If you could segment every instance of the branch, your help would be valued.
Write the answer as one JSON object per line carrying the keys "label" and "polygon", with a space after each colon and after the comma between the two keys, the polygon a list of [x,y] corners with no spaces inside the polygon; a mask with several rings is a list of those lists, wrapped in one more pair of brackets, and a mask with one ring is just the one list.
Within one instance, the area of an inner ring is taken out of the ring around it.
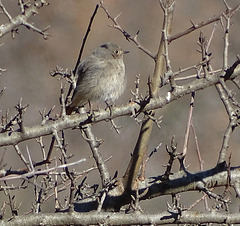
{"label": "branch", "polygon": [[114,25],[110,25],[114,28],[120,31],[125,37],[128,41],[131,41],[141,50],[153,59],[155,59],[155,55],[150,51],[143,46],[142,46],[137,37],[138,37],[139,31],[137,32],[135,36],[131,36],[127,31],[123,29],[117,21],[117,18],[121,15],[119,14],[118,16],[114,17],[111,16],[107,9],[103,4],[103,1],[100,1],[100,6],[104,11],[109,19],[113,22]]}
{"label": "branch", "polygon": [[[99,147],[101,143],[97,140],[92,131],[91,126],[90,124],[82,126],[81,125],[81,130],[83,134],[84,132],[84,139],[86,140],[90,147],[94,158],[98,168],[102,182],[102,186],[104,187],[108,186],[107,185],[110,181],[110,175],[107,167],[103,159],[99,150]],[[85,109],[81,108],[80,111],[81,115],[82,114],[86,113]]]}
{"label": "branch", "polygon": [[220,78],[220,84],[216,84],[216,88],[223,103],[229,118],[229,123],[225,132],[224,135],[221,149],[219,154],[218,163],[220,163],[226,160],[226,156],[227,152],[229,146],[230,138],[234,130],[239,124],[238,122],[239,118],[239,106],[235,109],[233,105],[234,99],[230,96],[233,96],[229,93],[231,93],[225,83],[225,81],[229,78],[228,73],[235,69],[240,63],[240,61],[238,57],[237,60],[228,70],[228,60],[229,44],[230,46],[229,39],[229,33],[232,14],[226,2],[225,1],[226,8],[227,6],[227,11],[226,16],[224,13],[224,17],[226,21],[226,24],[224,30],[224,41],[223,62],[223,70],[226,71],[226,76],[225,74],[224,78]]}
{"label": "branch", "polygon": [[[39,170],[37,171],[33,169],[33,170],[27,173],[26,173],[19,175],[14,175],[12,174],[8,176],[1,177],[0,180],[1,181],[6,181],[19,179],[23,179],[30,178],[37,175],[49,175],[49,172],[55,171],[63,169],[67,167],[73,166],[81,163],[87,160],[85,159],[81,159],[79,160],[71,163],[63,164],[58,166],[43,170]],[[8,173],[6,170],[6,174]]]}
{"label": "branch", "polygon": [[83,51],[88,35],[91,30],[91,27],[94,19],[97,13],[97,11],[99,7],[99,5],[97,4],[93,13],[90,19],[90,21],[85,35],[83,39],[82,45],[80,51],[75,67],[73,71],[74,76],[77,70],[77,68],[80,63],[81,58]]}
{"label": "branch", "polygon": [[[222,146],[219,154],[218,163],[220,163],[226,160],[226,156],[229,145],[230,139],[232,134],[234,130],[239,124],[238,122],[239,118],[237,111],[239,110],[235,110],[231,105],[229,99],[224,90],[220,84],[218,84],[217,83],[216,88],[223,103],[228,114],[229,119],[229,123],[226,129],[223,137]],[[223,82],[224,84],[224,81]]]}
{"label": "branch", "polygon": [[222,213],[217,214],[213,211],[214,212],[208,212],[186,211],[181,212],[181,215],[173,212],[169,212],[165,211],[165,212],[155,214],[137,213],[139,214],[133,213],[129,214],[121,213],[100,213],[96,212],[86,213],[63,213],[41,214],[32,214],[27,216],[15,216],[14,219],[1,221],[0,224],[5,226],[24,225],[28,226],[35,225],[57,225],[61,226],[66,225],[99,225],[99,221],[104,225],[155,225],[178,224],[194,224],[201,225],[205,223],[215,223],[225,225],[236,224],[240,222],[240,217],[239,213]]}
{"label": "branch", "polygon": [[48,3],[44,0],[36,0],[33,4],[27,7],[25,7],[22,13],[14,18],[12,18],[3,5],[0,0],[0,7],[8,18],[9,20],[9,22],[1,25],[0,28],[0,37],[1,37],[10,32],[14,32],[18,26],[23,25],[30,29],[39,33],[42,34],[45,39],[49,36],[48,35],[45,31],[50,27],[48,27],[42,30],[37,28],[36,27],[26,21],[30,18],[30,17],[38,13],[38,10],[44,6],[48,5]]}
{"label": "branch", "polygon": [[[224,77],[225,73],[219,72],[206,79],[206,78],[197,79],[182,86],[177,88],[173,96],[170,91],[168,92],[150,100],[150,101],[147,105],[143,102],[137,103],[130,103],[126,105],[118,107],[113,108],[110,115],[108,110],[99,110],[90,118],[88,114],[78,115],[79,114],[68,116],[63,119],[60,118],[54,121],[47,121],[44,125],[40,124],[35,126],[29,127],[24,127],[25,132],[24,134],[19,130],[2,133],[0,133],[0,147],[10,145],[15,145],[23,141],[35,138],[42,136],[46,136],[52,134],[55,130],[60,131],[66,129],[72,128],[78,126],[81,122],[81,125],[85,125],[91,123],[96,123],[111,118],[111,119],[132,114],[133,108],[135,111],[135,113],[141,113],[143,110],[146,111],[162,108],[168,104],[179,99],[180,98],[195,91],[201,90],[219,83],[219,77]],[[240,75],[240,67],[237,67],[233,72],[232,76],[230,76],[230,79],[233,79]]]}
{"label": "branch", "polygon": [[191,95],[190,106],[188,118],[186,129],[184,137],[183,150],[182,152],[184,157],[186,156],[188,148],[188,143],[190,134],[191,120],[192,122],[193,113],[194,105],[195,97],[195,93],[194,91]]}
{"label": "branch", "polygon": [[84,37],[82,43],[78,57],[75,67],[71,72],[69,78],[70,76],[70,84],[67,95],[65,101],[65,106],[67,106],[71,103],[72,93],[76,87],[77,80],[78,76],[77,69],[80,63],[83,52],[87,38],[91,30],[91,27],[98,10],[99,6],[98,4],[97,4],[93,13],[90,19],[88,27]]}
{"label": "branch", "polygon": [[[140,195],[140,200],[146,200],[165,195],[172,195],[184,192],[193,191],[198,191],[206,190],[217,187],[228,186],[232,186],[236,191],[236,195],[240,191],[238,182],[240,178],[240,167],[231,167],[230,169],[223,163],[214,168],[204,171],[196,173],[191,173],[185,170],[181,170],[176,173],[171,174],[167,180],[164,179],[164,175],[162,176],[151,177],[141,181],[138,181],[138,191]],[[132,200],[130,195],[122,193],[118,186],[108,192],[103,205],[103,209],[107,211],[119,210],[123,206],[129,204]],[[98,205],[99,196],[95,194],[79,201],[75,203],[75,211],[79,212],[96,210]],[[137,191],[132,189],[132,194]]]}
{"label": "branch", "polygon": [[[179,38],[189,34],[190,33],[207,25],[215,22],[221,20],[221,19],[225,14],[229,13],[229,11],[227,8],[226,12],[224,12],[218,15],[219,16],[214,16],[206,21],[204,21],[198,24],[193,24],[192,27],[188,28],[188,29],[177,34],[171,35],[168,39],[169,43],[170,43],[175,40]],[[231,15],[233,13],[234,13],[240,9],[240,5],[237,5],[237,6],[230,10]]]}
{"label": "branch", "polygon": [[[129,164],[125,172],[123,179],[123,185],[126,191],[132,190],[136,185],[138,175],[142,162],[142,160],[147,150],[154,122],[151,118],[152,116],[154,119],[155,111],[148,112],[148,116],[145,115],[142,124],[137,142],[135,146],[133,154]],[[152,77],[151,90],[150,97],[156,98],[158,96],[160,83],[161,83],[161,76],[165,70],[165,54],[164,50],[165,44],[165,38],[166,38],[163,34],[158,48],[157,58],[156,56],[154,72]],[[167,3],[164,9],[164,15],[163,28],[164,26],[166,36],[168,35],[171,29],[172,25],[173,16],[175,1],[171,2],[172,3]]]}

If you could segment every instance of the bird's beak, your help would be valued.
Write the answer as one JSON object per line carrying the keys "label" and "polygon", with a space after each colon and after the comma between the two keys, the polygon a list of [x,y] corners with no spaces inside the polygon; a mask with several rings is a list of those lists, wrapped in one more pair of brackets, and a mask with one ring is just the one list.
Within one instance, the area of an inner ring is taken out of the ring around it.
{"label": "bird's beak", "polygon": [[124,54],[130,53],[130,51],[123,51],[123,55]]}

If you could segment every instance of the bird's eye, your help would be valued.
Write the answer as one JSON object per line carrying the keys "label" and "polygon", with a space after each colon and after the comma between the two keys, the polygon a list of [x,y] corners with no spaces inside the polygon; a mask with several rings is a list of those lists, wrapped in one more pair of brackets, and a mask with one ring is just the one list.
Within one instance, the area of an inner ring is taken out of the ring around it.
{"label": "bird's eye", "polygon": [[118,55],[120,54],[120,51],[119,50],[115,50],[115,54]]}

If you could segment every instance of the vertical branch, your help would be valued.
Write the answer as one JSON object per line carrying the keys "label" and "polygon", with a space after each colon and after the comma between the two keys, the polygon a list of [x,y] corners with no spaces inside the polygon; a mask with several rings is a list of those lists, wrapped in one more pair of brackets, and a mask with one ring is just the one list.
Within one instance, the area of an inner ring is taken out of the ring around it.
{"label": "vertical branch", "polygon": [[164,75],[161,79],[162,79],[161,83],[164,84],[169,81],[171,89],[171,91],[174,91],[175,87],[176,89],[176,84],[174,78],[173,73],[170,62],[169,56],[169,52],[168,33],[171,31],[168,31],[168,22],[167,24],[168,18],[168,10],[166,10],[166,6],[163,4],[167,4],[162,2],[164,1],[159,1],[162,9],[164,12],[164,21],[167,21],[163,23],[162,37],[164,49],[164,55],[165,59],[166,71]]}
{"label": "vertical branch", "polygon": [[63,119],[66,115],[66,105],[65,107],[66,101],[64,99],[64,88],[61,82],[60,96],[59,101],[60,101],[61,111],[61,117],[63,117]]}
{"label": "vertical branch", "polygon": [[53,132],[53,136],[54,136],[57,143],[58,147],[61,151],[62,153],[64,165],[65,165],[64,169],[68,178],[69,178],[70,182],[71,182],[70,185],[69,201],[68,206],[68,211],[71,212],[73,211],[73,194],[74,182],[74,178],[69,170],[69,167],[67,165],[67,161],[68,157],[66,153],[66,147],[64,133],[65,132],[61,131],[62,135],[62,138],[59,137],[57,132],[55,129]]}
{"label": "vertical branch", "polygon": [[[217,23],[215,23],[213,27],[209,41],[207,42],[206,38],[203,36],[202,31],[200,34],[199,41],[198,43],[201,49],[202,58],[202,62],[206,62],[206,64],[203,64],[201,68],[198,70],[198,74],[201,74],[202,69],[203,69],[205,77],[209,76],[209,70],[211,70],[211,66],[209,64],[209,58],[210,54],[207,53],[208,49],[213,38],[214,32],[215,32]],[[195,92],[193,92],[191,96],[191,100],[190,104],[189,115],[186,130],[184,138],[183,149],[183,156],[186,156],[187,152],[188,143],[190,130],[191,124],[193,129],[192,120],[192,119],[194,104]],[[198,153],[199,158],[200,157],[200,153]],[[185,158],[184,159],[185,161]],[[201,164],[200,165],[201,167]]]}
{"label": "vertical branch", "polygon": [[[203,161],[201,156],[200,149],[198,144],[198,140],[195,128],[194,127],[192,119],[191,121],[191,125],[194,137],[196,149],[197,154],[199,163],[199,167],[202,172],[203,170]],[[204,201],[205,209],[208,210],[209,210],[208,200],[206,194],[204,194],[202,198],[199,200],[203,200]]]}
{"label": "vertical branch", "polygon": [[[54,183],[55,183],[54,188],[55,202],[55,209],[56,211],[60,210],[60,205],[58,195],[58,179],[56,174],[54,180],[55,180]],[[55,158],[55,166],[57,166],[57,161]]]}
{"label": "vertical branch", "polygon": [[35,213],[40,213],[41,211],[41,202],[43,190],[44,189],[40,189],[36,186],[34,186],[35,197],[36,201],[35,208]]}
{"label": "vertical branch", "polygon": [[226,70],[228,66],[228,56],[229,40],[229,36],[230,22],[230,18],[229,16],[225,16],[226,22],[226,26],[224,38],[224,44],[223,59],[223,70]]}
{"label": "vertical branch", "polygon": [[[142,162],[142,160],[148,147],[148,145],[150,138],[153,126],[154,121],[150,119],[152,117],[144,116],[138,139],[131,159],[129,164],[123,177],[123,184],[124,188],[128,191],[132,190],[136,185],[137,178]],[[161,81],[161,74],[162,76],[165,70],[164,42],[165,44],[164,38],[162,34],[156,59],[155,60],[155,66],[151,86],[152,97],[158,97],[159,88]],[[165,33],[168,35],[171,30],[175,1],[169,1],[160,1],[161,6],[165,13],[163,25],[166,29]],[[152,111],[148,113],[154,118],[155,112],[156,111]]]}
{"label": "vertical branch", "polygon": [[[214,23],[212,31],[210,36],[208,42],[204,43],[204,41],[201,45],[202,55],[202,60],[205,60],[207,63],[207,68],[205,64],[201,67],[198,73],[200,74],[202,69],[204,70],[204,74],[205,76],[209,75],[208,70],[212,72],[212,68],[210,64],[209,65],[210,58],[209,58],[211,54],[208,54],[208,50],[213,39],[216,29],[218,22],[218,21]],[[197,137],[195,129],[193,124],[193,120],[191,119],[190,123],[192,128],[193,133],[196,147],[196,150],[198,158],[200,169],[201,170],[203,170],[203,162],[201,156],[200,149],[199,149]],[[204,201],[205,209],[208,210],[209,208],[207,197],[204,194],[202,198]],[[200,33],[199,42],[200,40],[200,42],[204,40],[204,38],[202,35],[202,33]]]}
{"label": "vertical branch", "polygon": [[[189,137],[190,130],[192,118],[193,113],[194,105],[195,92],[193,92],[191,96],[191,100],[190,105],[189,114],[186,130],[184,138],[183,149],[183,151],[182,152],[184,157],[185,157],[187,153],[187,149],[188,145]],[[184,159],[185,161],[185,158]]]}
{"label": "vertical branch", "polygon": [[[220,83],[215,86],[224,105],[228,115],[229,119],[229,123],[225,131],[224,135],[221,149],[219,154],[218,163],[219,164],[225,161],[231,135],[237,123],[237,117],[236,113],[234,109],[231,105],[228,97],[225,92],[226,89],[225,84],[224,78],[219,78],[220,82]],[[229,39],[229,35],[230,23],[231,15],[230,10],[227,4],[226,3],[227,11],[229,11],[226,15],[224,13],[224,17],[226,21],[225,33],[224,38],[224,42],[223,61],[223,71],[227,71],[228,65],[228,57]]]}
{"label": "vertical branch", "polygon": [[16,152],[19,156],[20,158],[27,168],[28,171],[31,171],[32,170],[29,163],[25,158],[20,149],[18,145],[14,145],[14,147],[16,151]]}
{"label": "vertical branch", "polygon": [[220,97],[224,105],[229,117],[229,123],[225,131],[223,138],[221,149],[219,154],[218,163],[219,164],[225,161],[226,160],[226,156],[229,145],[230,139],[232,134],[234,130],[237,125],[237,115],[235,111],[232,107],[225,92],[223,88],[219,83],[216,87]]}
{"label": "vertical branch", "polygon": [[199,72],[197,73],[199,74],[201,73],[201,69],[203,69],[204,77],[207,78],[209,77],[209,69],[210,71],[209,64],[209,56],[212,54],[208,54],[207,51],[207,41],[206,37],[204,37],[202,32],[200,32],[199,40],[198,45],[199,45],[201,49],[200,52],[202,55],[202,61],[207,63],[205,63],[203,64]]}
{"label": "vertical branch", "polygon": [[203,169],[203,161],[201,156],[200,149],[198,143],[198,141],[197,134],[192,121],[191,122],[191,126],[193,133],[195,142],[196,150],[198,158],[199,163],[199,167],[202,172]]}
{"label": "vertical branch", "polygon": [[166,146],[166,150],[169,155],[169,160],[166,166],[166,168],[163,178],[163,180],[169,180],[169,177],[171,173],[171,171],[173,164],[174,160],[179,156],[177,152],[177,146],[174,142],[175,137],[173,136],[171,140],[171,149],[170,151],[167,145]]}
{"label": "vertical branch", "polygon": [[[43,155],[43,159],[45,159],[41,161],[34,164],[35,167],[38,166],[45,164],[49,164],[52,162],[50,160],[51,156],[54,146],[54,144],[56,139],[54,135],[53,134],[52,138],[48,152],[47,156],[46,158],[44,153]],[[41,139],[41,137],[38,142],[42,145],[43,145]],[[44,151],[42,146],[41,148],[43,153],[43,151]],[[47,166],[48,169],[48,165]]]}
{"label": "vertical branch", "polygon": [[[92,131],[91,126],[90,124],[86,125],[80,130],[83,132],[83,136],[88,143],[90,147],[94,158],[98,168],[102,182],[102,186],[104,187],[108,186],[107,185],[110,181],[110,175],[107,167],[103,159],[99,150],[99,145],[101,144],[97,140]],[[80,113],[82,114],[86,113],[86,110],[84,108],[80,108]]]}

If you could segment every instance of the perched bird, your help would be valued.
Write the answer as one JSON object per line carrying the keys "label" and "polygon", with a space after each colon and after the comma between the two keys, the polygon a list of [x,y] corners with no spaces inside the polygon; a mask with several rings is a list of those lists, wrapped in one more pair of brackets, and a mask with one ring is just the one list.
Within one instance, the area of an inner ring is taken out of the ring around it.
{"label": "perched bird", "polygon": [[71,103],[66,109],[66,114],[70,115],[75,108],[81,106],[85,104],[89,101],[95,101],[100,100],[108,103],[111,101],[115,101],[124,91],[126,86],[125,67],[123,60],[123,55],[129,51],[124,51],[117,45],[111,42],[107,42],[99,47],[89,56],[80,63],[77,68],[76,72],[78,77],[76,87],[73,94]]}

